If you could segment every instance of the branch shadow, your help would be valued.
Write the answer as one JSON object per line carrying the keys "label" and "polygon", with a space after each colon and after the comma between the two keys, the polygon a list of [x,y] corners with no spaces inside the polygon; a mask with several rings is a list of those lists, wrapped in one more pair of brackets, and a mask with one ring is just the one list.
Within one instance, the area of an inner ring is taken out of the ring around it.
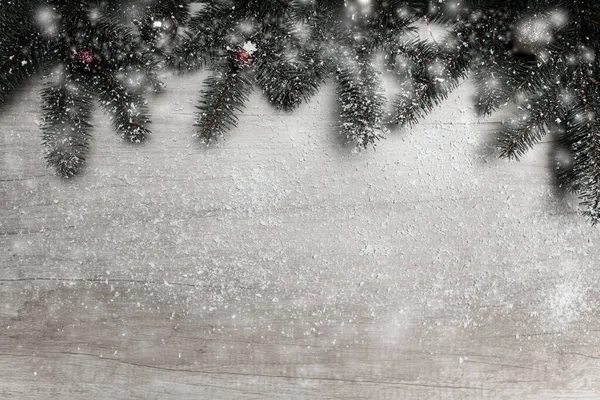
{"label": "branch shadow", "polygon": [[566,135],[564,127],[559,126],[555,126],[553,131],[549,134],[551,147],[548,153],[548,163],[552,170],[551,178],[552,192],[554,202],[561,212],[573,212],[570,204],[576,196],[579,189],[574,168],[574,161],[572,149],[572,144]]}
{"label": "branch shadow", "polygon": [[[546,164],[549,169],[550,199],[546,203],[551,211],[557,214],[574,214],[573,204],[577,196],[578,187],[576,176],[573,169],[573,162],[572,145],[565,133],[565,128],[555,123],[549,130],[543,143],[549,146],[545,156]],[[474,154],[480,164],[495,164],[507,159],[502,156],[499,140],[502,136],[503,122],[493,123],[494,128],[488,132],[476,148]],[[513,163],[513,167],[517,167],[518,163]]]}

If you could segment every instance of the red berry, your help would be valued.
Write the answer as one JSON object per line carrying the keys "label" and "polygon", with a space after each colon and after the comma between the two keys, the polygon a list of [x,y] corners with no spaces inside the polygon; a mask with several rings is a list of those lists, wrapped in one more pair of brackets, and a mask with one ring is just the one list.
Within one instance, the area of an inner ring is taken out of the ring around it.
{"label": "red berry", "polygon": [[80,62],[84,64],[90,64],[94,62],[96,58],[94,53],[91,49],[87,48],[83,49],[82,49],[77,52],[77,56]]}
{"label": "red berry", "polygon": [[255,60],[255,57],[247,52],[246,50],[242,49],[238,49],[234,54],[234,59],[240,68],[246,68],[251,66]]}

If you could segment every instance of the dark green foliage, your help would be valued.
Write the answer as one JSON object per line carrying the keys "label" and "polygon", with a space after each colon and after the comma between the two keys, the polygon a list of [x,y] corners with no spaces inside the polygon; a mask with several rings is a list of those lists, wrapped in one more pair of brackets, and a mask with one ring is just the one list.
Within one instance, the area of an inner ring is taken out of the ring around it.
{"label": "dark green foliage", "polygon": [[199,111],[199,119],[196,125],[201,129],[197,135],[208,143],[223,136],[225,131],[237,125],[237,117],[235,113],[242,110],[250,92],[252,84],[242,73],[232,66],[226,66],[215,70],[213,74],[204,82],[205,88],[203,92],[203,99],[198,107]]}
{"label": "dark green foliage", "polygon": [[[151,48],[142,41],[131,28],[122,23],[123,18],[131,9],[129,4],[117,1],[75,0],[5,0],[0,5],[0,27],[3,32],[0,39],[0,101],[5,101],[10,93],[21,85],[29,77],[40,72],[46,74],[48,83],[42,94],[44,115],[43,140],[48,149],[47,161],[61,175],[66,177],[74,175],[83,164],[89,140],[91,104],[93,98],[99,99],[102,106],[110,115],[115,129],[130,141],[140,142],[148,132],[146,126],[149,121],[145,104],[140,92],[148,85],[157,91],[162,86],[157,75],[158,64]],[[152,9],[152,14],[158,16],[165,12],[164,18],[183,19],[187,9],[180,12],[167,11],[168,7],[159,11]],[[160,4],[182,4],[182,1],[164,2]],[[149,12],[147,8],[139,11],[143,14]]]}
{"label": "dark green foliage", "polygon": [[126,140],[137,143],[143,141],[149,132],[145,126],[150,122],[146,105],[142,98],[139,94],[127,90],[122,83],[111,74],[104,71],[101,71],[91,78],[89,83],[86,84],[100,100],[100,104],[109,114],[114,127]]}
{"label": "dark green foliage", "polygon": [[189,0],[146,0],[141,6],[135,1],[130,7],[133,20],[131,21],[139,30],[140,36],[143,41],[150,45],[150,49],[163,55],[168,55],[172,49],[172,45],[176,43],[178,29],[185,24],[189,16]]}
{"label": "dark green foliage", "polygon": [[381,136],[377,130],[381,129],[385,99],[381,93],[381,86],[378,74],[371,64],[369,58],[360,58],[356,60],[350,57],[346,57],[345,62],[341,61],[337,71],[338,89],[338,100],[341,117],[341,129],[346,138],[356,143],[359,147],[364,148],[375,143]]}
{"label": "dark green foliage", "polygon": [[200,129],[199,136],[210,141],[215,140],[223,135],[226,130],[234,126],[236,122],[234,111],[241,111],[253,81],[257,82],[275,107],[289,111],[314,94],[325,77],[324,66],[309,40],[300,36],[296,29],[308,17],[307,7],[296,1],[284,0],[250,0],[230,1],[211,1],[190,18],[187,31],[180,40],[169,60],[171,65],[182,72],[208,67],[213,70],[213,74],[205,83],[206,88],[204,94],[210,97],[201,103],[198,125]]}
{"label": "dark green foliage", "polygon": [[418,120],[439,105],[458,84],[460,79],[464,77],[465,68],[458,64],[465,60],[453,53],[448,53],[429,43],[413,40],[408,42],[399,42],[390,47],[390,53],[389,58],[394,69],[397,57],[402,57],[409,65],[407,69],[401,71],[401,87],[394,101],[390,122],[400,124],[416,124]]}
{"label": "dark green foliage", "polygon": [[500,144],[501,156],[518,159],[535,144],[541,140],[543,136],[547,134],[552,125],[552,121],[548,120],[548,115],[561,115],[561,94],[554,91],[548,90],[531,96],[528,100],[519,105],[515,118],[508,122],[500,138]]}
{"label": "dark green foliage", "polygon": [[567,122],[567,129],[566,133],[572,145],[574,184],[578,188],[578,192],[583,205],[587,207],[585,214],[596,224],[600,219],[600,123],[597,116],[600,112],[600,92],[598,84],[590,81],[588,76],[579,83],[577,104],[566,114]]}
{"label": "dark green foliage", "polygon": [[557,183],[577,191],[591,221],[595,223],[600,220],[600,134],[598,116],[600,112],[600,82],[596,79],[600,74],[600,64],[597,53],[600,48],[600,8],[595,2],[579,0],[570,1],[526,0],[504,2],[478,0],[467,6],[467,12],[458,11],[459,22],[451,39],[456,53],[466,60],[466,67],[472,69],[478,85],[477,109],[485,115],[506,104],[515,103],[518,111],[501,132],[499,146],[503,157],[518,159],[547,134],[560,129],[559,145],[571,152],[572,165],[566,171],[560,169]]}
{"label": "dark green foliage", "polygon": [[[447,97],[448,92],[453,89],[464,75],[464,69],[459,69],[461,59],[454,59],[452,55],[432,43],[416,39],[409,34],[414,30],[412,23],[419,19],[424,19],[429,7],[427,1],[395,1],[381,0],[373,2],[368,10],[361,10],[359,3],[353,3],[351,9],[346,9],[335,19],[336,11],[330,9],[329,17],[316,19],[315,25],[321,33],[323,40],[331,39],[336,45],[351,49],[354,58],[360,58],[363,65],[374,62],[376,55],[381,52],[385,55],[387,66],[395,72],[400,82],[400,88],[393,103],[394,109],[387,122],[399,124],[414,123]],[[361,78],[367,88],[382,88],[374,68],[369,68],[372,72],[368,73],[369,79]],[[383,99],[380,91],[374,104],[381,103],[381,107],[376,107],[371,111],[376,112],[371,121],[377,121],[378,130],[381,126]],[[338,71],[344,71],[346,67],[340,65],[338,57],[336,53],[330,62],[336,66]],[[372,137],[373,125],[365,130],[367,136]],[[405,64],[408,66],[399,72],[398,64]],[[342,115],[342,127],[344,127],[344,115]],[[374,142],[370,140],[361,144]]]}
{"label": "dark green foliage", "polygon": [[[499,144],[502,157],[518,159],[549,133],[559,136],[558,145],[570,152],[568,168],[560,171],[559,184],[577,191],[593,223],[600,220],[600,59],[600,6],[585,0],[468,0],[464,1],[372,0],[369,6],[357,0],[213,0],[188,20],[189,0],[4,0],[0,4],[0,103],[29,77],[41,71],[47,78],[42,95],[44,115],[43,136],[48,162],[62,176],[73,176],[83,163],[87,152],[93,99],[97,99],[111,117],[115,130],[129,141],[140,142],[148,133],[149,119],[141,88],[162,88],[157,72],[162,59],[181,72],[210,68],[198,110],[198,135],[208,143],[219,138],[237,124],[237,114],[243,110],[254,82],[260,87],[274,107],[289,112],[310,99],[326,79],[337,81],[341,134],[361,148],[376,144],[385,123],[414,124],[435,107],[470,73],[478,85],[476,108],[484,116],[509,103],[517,110],[501,131]],[[418,40],[411,35],[416,20],[452,23],[452,30],[443,44]],[[380,74],[375,66],[378,55],[384,55],[386,65],[398,79],[401,87],[394,96],[392,113],[386,119]],[[188,29],[177,37],[177,30],[188,21]]]}
{"label": "dark green foliage", "polygon": [[75,81],[69,71],[62,71],[65,76],[53,78],[58,81],[49,83],[42,93],[43,107],[45,114],[44,122],[42,126],[44,144],[47,148],[46,158],[49,165],[53,166],[58,174],[65,177],[73,176],[84,162],[88,149],[90,124],[93,96],[81,84]]}
{"label": "dark green foliage", "polygon": [[256,73],[256,79],[259,85],[267,96],[270,102],[276,107],[287,111],[291,111],[301,104],[302,101],[306,101],[317,92],[322,79],[317,68],[309,68],[305,67],[306,63],[311,61],[304,60],[300,62],[284,58],[282,55],[272,55],[257,62]]}
{"label": "dark green foliage", "polygon": [[21,85],[26,78],[36,71],[46,50],[39,32],[26,28],[34,24],[33,16],[24,12],[26,7],[33,3],[21,0],[11,0],[6,2],[0,2],[0,30],[4,33],[0,34],[0,102],[4,102],[9,94]]}
{"label": "dark green foliage", "polygon": [[[189,20],[189,27],[170,59],[172,65],[181,71],[190,71],[209,66],[229,69],[229,62],[235,62],[236,53],[244,43],[250,42],[257,47],[253,63],[238,68],[248,70],[250,79],[256,81],[272,104],[279,109],[290,111],[311,98],[327,78],[338,79],[342,133],[362,147],[373,144],[383,123],[384,100],[379,75],[373,65],[378,52],[410,57],[416,65],[435,61],[439,51],[421,41],[407,40],[406,33],[413,30],[410,25],[417,19],[424,16],[428,8],[428,1],[374,0],[371,12],[367,13],[344,1],[247,0],[231,1],[210,1]],[[453,80],[446,91],[439,91],[441,85],[434,85],[415,103],[400,105],[399,113],[406,112],[411,120],[429,110],[443,98],[459,77],[449,73]]]}

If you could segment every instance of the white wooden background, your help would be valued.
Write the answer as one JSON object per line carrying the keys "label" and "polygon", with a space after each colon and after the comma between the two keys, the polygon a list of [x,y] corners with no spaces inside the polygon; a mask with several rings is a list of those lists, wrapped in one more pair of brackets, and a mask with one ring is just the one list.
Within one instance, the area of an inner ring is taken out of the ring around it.
{"label": "white wooden background", "polygon": [[94,138],[86,169],[76,179],[62,180],[44,166],[39,129],[40,101],[37,82],[18,93],[0,115],[0,398],[121,399],[549,399],[600,399],[599,232],[574,211],[575,199],[559,200],[551,184],[547,143],[540,145],[520,163],[498,160],[490,149],[502,115],[480,121],[471,107],[472,84],[468,81],[418,126],[393,132],[373,150],[355,153],[338,138],[334,85],[326,84],[312,102],[291,114],[274,111],[256,90],[238,126],[216,147],[205,149],[192,136],[195,107],[204,71],[191,77],[167,76],[168,92],[151,100],[153,136],[139,146],[121,142],[100,110],[95,117]]}

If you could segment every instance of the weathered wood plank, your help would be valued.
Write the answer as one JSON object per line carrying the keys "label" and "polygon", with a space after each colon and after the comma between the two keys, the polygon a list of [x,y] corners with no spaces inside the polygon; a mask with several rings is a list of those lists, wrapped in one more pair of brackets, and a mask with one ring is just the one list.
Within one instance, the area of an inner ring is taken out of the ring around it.
{"label": "weathered wood plank", "polygon": [[124,143],[113,133],[106,118],[98,112],[89,162],[81,176],[64,182],[44,167],[38,130],[39,108],[35,87],[22,91],[0,117],[0,250],[0,397],[31,398],[169,398],[262,399],[266,398],[497,399],[595,398],[600,395],[598,337],[598,231],[576,214],[573,199],[560,200],[551,185],[547,159],[550,143],[541,144],[519,164],[497,160],[488,148],[503,114],[484,122],[475,117],[468,101],[473,89],[468,82],[419,126],[392,133],[373,150],[356,154],[337,137],[333,86],[324,87],[314,101],[291,115],[273,111],[257,92],[236,129],[214,148],[205,149],[193,139],[193,113],[204,72],[195,78],[168,77],[169,91],[151,101],[154,135],[140,147]]}

